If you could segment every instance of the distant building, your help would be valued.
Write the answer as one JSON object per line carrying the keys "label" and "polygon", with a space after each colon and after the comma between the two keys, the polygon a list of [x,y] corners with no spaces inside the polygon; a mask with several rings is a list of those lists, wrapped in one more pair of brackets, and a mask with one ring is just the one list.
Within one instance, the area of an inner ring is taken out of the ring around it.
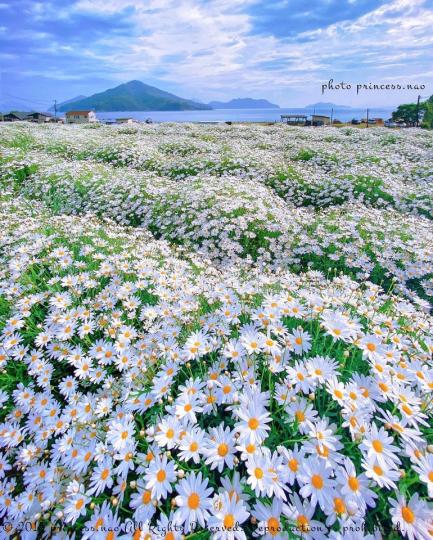
{"label": "distant building", "polygon": [[15,111],[7,114],[3,115],[3,120],[6,121],[10,122],[15,121],[20,121],[27,120],[28,114],[29,113],[23,112]]}
{"label": "distant building", "polygon": [[49,122],[55,119],[54,118],[52,114],[39,112],[28,113],[26,120],[33,122],[41,123],[48,122]]}
{"label": "distant building", "polygon": [[83,123],[96,122],[98,121],[95,112],[88,110],[83,111],[70,111],[66,112],[66,123]]}
{"label": "distant building", "polygon": [[312,115],[312,119],[311,121],[313,126],[331,125],[331,118],[328,116],[318,115],[314,114]]}
{"label": "distant building", "polygon": [[384,124],[384,122],[383,118],[371,118],[373,119],[370,119],[374,121],[376,125],[381,126],[385,125]]}
{"label": "distant building", "polygon": [[134,119],[130,117],[127,117],[123,118],[117,118],[116,121],[117,124],[129,124],[134,123]]}
{"label": "distant building", "polygon": [[296,126],[303,126],[307,125],[307,115],[295,114],[284,114],[279,116],[281,116],[281,121],[289,125]]}

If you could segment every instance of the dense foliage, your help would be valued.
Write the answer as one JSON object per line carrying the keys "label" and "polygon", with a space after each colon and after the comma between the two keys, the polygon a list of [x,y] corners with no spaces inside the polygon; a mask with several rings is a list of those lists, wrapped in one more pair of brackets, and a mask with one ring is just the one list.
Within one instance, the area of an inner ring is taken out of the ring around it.
{"label": "dense foliage", "polygon": [[403,121],[411,126],[415,126],[419,124],[426,129],[433,129],[433,94],[428,100],[418,103],[403,104],[398,106],[396,110],[392,114],[392,118],[395,120]]}
{"label": "dense foliage", "polygon": [[166,124],[128,127],[42,126],[19,123],[0,127],[0,332],[0,504],[1,538],[177,540],[233,539],[428,539],[433,533],[433,359],[431,302],[433,297],[433,135],[427,131],[342,128],[301,129],[284,126],[202,126]]}

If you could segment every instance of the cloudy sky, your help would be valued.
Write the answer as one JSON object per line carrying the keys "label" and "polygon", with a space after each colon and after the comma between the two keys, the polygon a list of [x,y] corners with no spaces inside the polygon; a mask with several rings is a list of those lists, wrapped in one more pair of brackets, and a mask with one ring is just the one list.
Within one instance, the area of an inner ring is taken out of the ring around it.
{"label": "cloudy sky", "polygon": [[[89,95],[135,78],[181,96],[204,101],[242,97],[266,98],[283,106],[302,106],[315,101],[331,101],[342,104],[360,105],[391,105],[414,100],[418,94],[433,94],[433,0],[96,0],[0,0],[0,89],[1,109],[10,104],[32,105],[43,108],[56,99],[60,101],[83,94]],[[321,93],[321,85],[332,78],[337,83],[424,84],[426,90],[374,91],[338,91]]]}

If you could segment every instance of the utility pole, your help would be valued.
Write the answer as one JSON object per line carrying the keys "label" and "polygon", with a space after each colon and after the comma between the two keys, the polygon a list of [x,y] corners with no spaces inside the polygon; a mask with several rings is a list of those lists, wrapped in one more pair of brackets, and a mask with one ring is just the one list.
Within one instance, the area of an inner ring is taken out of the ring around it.
{"label": "utility pole", "polygon": [[54,108],[55,118],[57,118],[57,100],[54,100]]}
{"label": "utility pole", "polygon": [[369,126],[369,110],[367,107],[367,116],[366,120],[367,120],[366,128],[370,127]]}
{"label": "utility pole", "polygon": [[416,116],[416,126],[419,127],[419,109],[421,96],[419,94],[417,99]]}
{"label": "utility pole", "polygon": [[331,110],[331,127],[333,124],[333,107]]}

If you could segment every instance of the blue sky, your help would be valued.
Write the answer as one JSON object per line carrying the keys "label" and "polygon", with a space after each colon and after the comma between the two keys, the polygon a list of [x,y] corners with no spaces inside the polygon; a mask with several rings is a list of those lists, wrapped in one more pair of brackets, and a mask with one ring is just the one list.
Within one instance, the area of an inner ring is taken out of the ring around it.
{"label": "blue sky", "polygon": [[[331,101],[342,104],[384,106],[415,100],[418,93],[426,96],[433,93],[433,0],[163,0],[0,0],[0,96],[2,109],[19,104],[44,109],[55,99],[62,101],[82,94],[89,95],[132,79],[138,79],[185,97],[205,101],[245,97],[266,98],[283,106],[302,106],[315,101]],[[396,91],[337,91],[321,94],[321,84],[332,78],[335,82],[425,84],[425,91]]]}

